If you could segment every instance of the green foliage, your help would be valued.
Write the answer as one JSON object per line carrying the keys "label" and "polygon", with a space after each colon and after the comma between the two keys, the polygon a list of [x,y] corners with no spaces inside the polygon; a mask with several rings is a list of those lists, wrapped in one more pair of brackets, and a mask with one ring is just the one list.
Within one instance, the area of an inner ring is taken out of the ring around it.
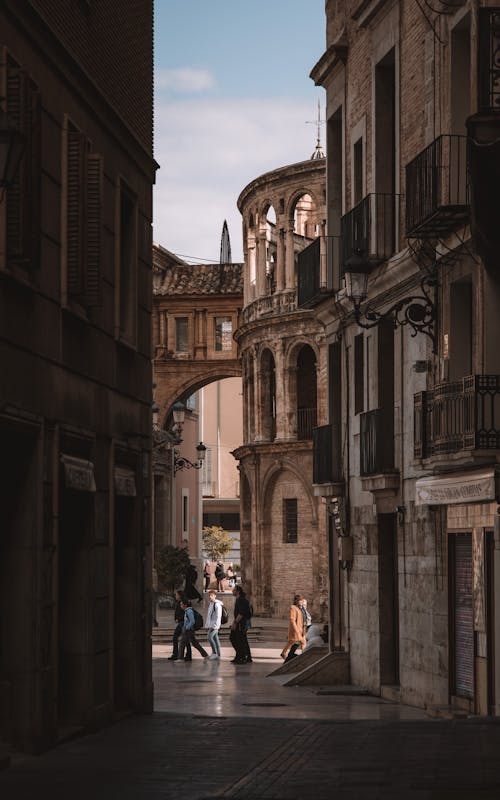
{"label": "green foliage", "polygon": [[174,589],[178,588],[182,585],[187,568],[190,563],[189,555],[186,548],[182,547],[181,548],[171,545],[167,545],[161,549],[157,556],[156,567],[159,583],[159,588],[163,591],[173,593]]}
{"label": "green foliage", "polygon": [[233,569],[235,574],[239,573],[241,570],[241,565],[238,563],[233,563]]}
{"label": "green foliage", "polygon": [[224,560],[224,557],[229,553],[232,548],[234,540],[221,526],[205,526],[202,531],[203,547],[209,558],[212,561]]}

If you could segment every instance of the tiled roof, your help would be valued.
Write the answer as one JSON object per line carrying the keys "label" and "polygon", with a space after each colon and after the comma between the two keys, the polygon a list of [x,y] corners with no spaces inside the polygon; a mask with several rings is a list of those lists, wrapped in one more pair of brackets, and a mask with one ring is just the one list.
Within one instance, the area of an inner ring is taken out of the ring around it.
{"label": "tiled roof", "polygon": [[243,294],[243,263],[189,265],[184,263],[165,267],[156,264],[157,270],[155,285],[155,295],[203,295],[226,294]]}

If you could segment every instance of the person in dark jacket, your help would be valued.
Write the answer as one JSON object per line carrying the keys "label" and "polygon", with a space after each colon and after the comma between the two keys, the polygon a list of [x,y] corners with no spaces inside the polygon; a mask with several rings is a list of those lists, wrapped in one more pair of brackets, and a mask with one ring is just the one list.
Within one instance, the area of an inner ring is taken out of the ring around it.
{"label": "person in dark jacket", "polygon": [[223,565],[219,560],[216,565],[215,572],[215,576],[217,583],[217,592],[224,592],[224,580],[226,576]]}
{"label": "person in dark jacket", "polygon": [[197,570],[193,564],[189,564],[186,570],[185,579],[185,585],[184,594],[187,599],[192,600],[196,598],[198,602],[202,602],[203,598],[196,586],[196,583],[198,576]]}
{"label": "person in dark jacket", "polygon": [[[176,625],[173,636],[173,651],[168,660],[176,661],[179,657],[179,639],[182,633],[184,621],[184,610],[181,605],[184,600],[184,592],[180,590],[175,590],[175,603],[174,618]],[[192,654],[190,642],[186,642],[186,656],[191,658]]]}
{"label": "person in dark jacket", "polygon": [[188,661],[192,661],[192,656],[184,655],[185,648],[189,645],[199,651],[203,659],[208,658],[208,654],[196,637],[195,632],[195,616],[189,599],[184,598],[180,605],[184,611],[184,621],[179,644],[179,658]]}
{"label": "person in dark jacket", "polygon": [[252,611],[250,604],[241,586],[237,586],[232,590],[235,597],[234,614],[234,620],[231,626],[230,637],[231,644],[235,650],[235,657],[231,663],[239,664],[252,663],[252,658],[247,636],[248,629],[251,623]]}

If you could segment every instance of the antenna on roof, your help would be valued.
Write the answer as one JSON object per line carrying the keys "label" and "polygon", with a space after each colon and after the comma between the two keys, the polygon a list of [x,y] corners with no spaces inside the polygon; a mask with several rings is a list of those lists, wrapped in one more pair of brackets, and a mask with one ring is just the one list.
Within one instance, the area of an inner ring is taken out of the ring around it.
{"label": "antenna on roof", "polygon": [[225,264],[232,263],[231,251],[231,247],[229,233],[226,219],[224,221],[222,231],[221,239],[220,252],[220,264]]}
{"label": "antenna on roof", "polygon": [[317,137],[315,150],[311,156],[311,160],[315,160],[325,158],[325,154],[322,148],[321,143],[321,125],[325,123],[326,120],[321,118],[321,112],[320,101],[318,98],[318,108],[317,119],[313,121],[306,121],[306,124],[315,124],[317,128]]}

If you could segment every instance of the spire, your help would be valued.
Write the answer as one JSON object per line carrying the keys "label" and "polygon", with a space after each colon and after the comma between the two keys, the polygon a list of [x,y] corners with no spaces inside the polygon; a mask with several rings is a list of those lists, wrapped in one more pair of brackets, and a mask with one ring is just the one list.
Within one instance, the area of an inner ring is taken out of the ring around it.
{"label": "spire", "polygon": [[318,99],[318,109],[317,120],[312,123],[312,121],[307,121],[312,124],[316,124],[317,128],[317,137],[315,150],[311,156],[311,160],[316,160],[325,158],[325,154],[322,148],[321,141],[321,125],[325,120],[321,119],[320,101]]}
{"label": "spire", "polygon": [[231,247],[229,233],[226,219],[224,221],[222,231],[221,239],[220,252],[220,264],[225,264],[232,263],[231,251]]}

